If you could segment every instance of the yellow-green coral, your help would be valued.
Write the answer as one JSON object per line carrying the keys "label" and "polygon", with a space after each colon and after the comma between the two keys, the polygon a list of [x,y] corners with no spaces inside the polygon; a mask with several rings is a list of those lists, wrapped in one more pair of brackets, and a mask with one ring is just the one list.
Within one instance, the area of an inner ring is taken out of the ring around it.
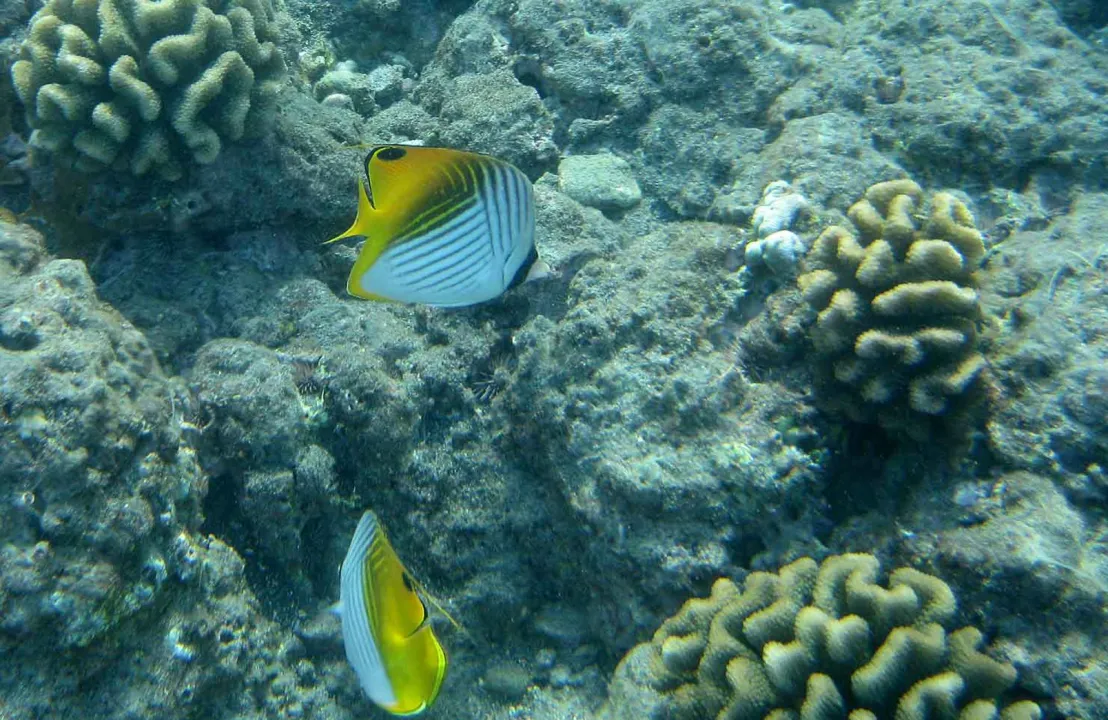
{"label": "yellow-green coral", "polygon": [[806,300],[819,312],[811,336],[825,377],[819,392],[825,405],[855,421],[876,422],[891,428],[915,431],[927,428],[929,418],[971,407],[985,361],[976,348],[979,307],[973,276],[985,253],[982,238],[966,205],[948,193],[937,193],[926,202],[921,188],[909,179],[875,184],[847,211],[855,230],[832,225],[819,236],[806,258],[806,272],[797,279]]}
{"label": "yellow-green coral", "polygon": [[820,720],[833,718],[906,720],[991,718],[1036,720],[1042,715],[1036,704],[1024,700],[1004,706],[1000,699],[1016,683],[1016,669],[981,652],[982,634],[971,626],[947,632],[957,608],[954,594],[942,580],[910,568],[897,569],[882,586],[878,561],[868,554],[831,556],[821,564],[805,557],[772,574],[757,571],[748,577],[742,589],[728,579],[716,580],[709,598],[689,600],[675,616],[665,621],[650,642],[636,647],[621,663],[612,682],[610,699],[600,716],[606,720],[711,720]]}
{"label": "yellow-green coral", "polygon": [[284,60],[274,42],[278,34],[271,0],[50,0],[32,18],[28,35],[11,70],[12,81],[33,129],[31,145],[59,154],[81,170],[124,169],[141,176],[153,171],[171,179],[181,175],[183,159],[208,164],[218,155],[224,143],[264,132],[273,116],[276,98],[285,76]]}

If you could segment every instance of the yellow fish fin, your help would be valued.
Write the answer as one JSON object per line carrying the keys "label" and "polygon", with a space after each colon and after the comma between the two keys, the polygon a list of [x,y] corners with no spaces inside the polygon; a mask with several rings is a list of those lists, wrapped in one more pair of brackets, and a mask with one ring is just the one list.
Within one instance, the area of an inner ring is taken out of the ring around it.
{"label": "yellow fish fin", "polygon": [[391,670],[397,681],[394,686],[396,702],[382,706],[395,716],[406,717],[418,715],[427,710],[435,701],[440,693],[449,663],[444,650],[435,637],[430,626],[425,625],[405,641],[402,658],[398,657]]}
{"label": "yellow fish fin", "polygon": [[372,226],[370,218],[375,211],[367,193],[363,180],[359,178],[358,183],[358,206],[356,218],[352,225],[343,233],[323,243],[330,244],[351,237],[364,236],[369,237],[368,233]]}
{"label": "yellow fish fin", "polygon": [[425,621],[424,625],[408,640],[412,652],[409,658],[409,669],[423,668],[418,672],[419,680],[409,685],[412,701],[407,703],[414,708],[407,712],[393,712],[399,715],[415,715],[421,713],[434,703],[442,687],[449,663],[445,652],[435,636],[429,624]]}
{"label": "yellow fish fin", "polygon": [[434,609],[443,615],[455,629],[468,636],[468,631],[442,606],[432,594],[427,591],[426,587],[408,572],[407,576],[417,593],[423,598],[430,602]]}
{"label": "yellow fish fin", "polygon": [[378,637],[384,645],[413,635],[425,622],[427,613],[423,602],[407,581],[410,577],[382,529],[374,540],[366,559],[372,569],[371,577],[372,583],[366,587],[373,608],[371,612]]}

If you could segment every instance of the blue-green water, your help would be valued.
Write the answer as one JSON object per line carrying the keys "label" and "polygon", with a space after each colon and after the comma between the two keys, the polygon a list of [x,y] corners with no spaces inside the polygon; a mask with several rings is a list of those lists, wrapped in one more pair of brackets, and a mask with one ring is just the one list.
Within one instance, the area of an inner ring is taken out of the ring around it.
{"label": "blue-green water", "polygon": [[[423,597],[449,668],[426,718],[624,720],[707,718],[1108,718],[1104,627],[1108,477],[1108,14],[1093,0],[802,0],[535,0],[460,2],[249,0],[37,0],[0,6],[0,718],[383,718],[348,663],[338,616],[339,569],[362,511],[372,508]],[[533,185],[536,251],[553,272],[478,305],[454,309],[360,300],[345,291],[360,242],[321,244],[351,226],[368,149],[381,143],[449,148],[490,155],[518,167]]]}

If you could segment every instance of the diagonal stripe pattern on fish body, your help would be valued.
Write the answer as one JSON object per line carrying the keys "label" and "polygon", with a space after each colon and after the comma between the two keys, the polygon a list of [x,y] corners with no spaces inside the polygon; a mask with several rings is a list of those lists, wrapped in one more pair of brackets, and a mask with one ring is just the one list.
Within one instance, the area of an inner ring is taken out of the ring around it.
{"label": "diagonal stripe pattern on fish body", "polygon": [[357,218],[348,230],[329,242],[360,236],[367,238],[348,278],[347,291],[364,299],[426,304],[441,307],[462,307],[491,300],[523,281],[545,276],[550,270],[539,258],[535,247],[535,215],[533,187],[524,173],[511,164],[490,156],[445,148],[396,145],[373,146],[365,160],[366,180],[360,179]]}
{"label": "diagonal stripe pattern on fish body", "polygon": [[373,511],[366,511],[358,524],[340,572],[340,613],[345,651],[363,689],[374,703],[396,715],[416,715],[427,709],[437,697],[446,673],[447,657],[430,624],[426,606],[417,592],[413,582],[387,538]]}

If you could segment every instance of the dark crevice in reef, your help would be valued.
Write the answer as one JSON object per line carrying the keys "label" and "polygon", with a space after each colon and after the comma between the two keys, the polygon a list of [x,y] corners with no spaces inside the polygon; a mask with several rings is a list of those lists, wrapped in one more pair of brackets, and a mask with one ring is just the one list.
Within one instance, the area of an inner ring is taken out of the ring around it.
{"label": "dark crevice in reef", "polygon": [[872,480],[882,476],[882,467],[899,450],[899,443],[880,427],[868,425],[854,425],[842,437],[840,447],[831,454],[826,495],[831,521],[836,525],[842,524],[850,517],[874,511],[890,513],[895,509],[896,495],[893,489]]}
{"label": "dark crevice in reef", "polygon": [[[311,584],[314,594],[320,598],[330,598],[335,596],[338,583],[338,567],[328,562],[330,556],[324,552],[303,552],[304,573]],[[335,531],[333,518],[320,516],[307,521],[300,534],[302,548],[328,548]]]}
{"label": "dark crevice in reef", "polygon": [[1108,26],[1108,4],[1102,0],[1089,0],[1075,2],[1061,3],[1055,0],[1055,4],[1064,22],[1075,32],[1082,35],[1101,30]]}
{"label": "dark crevice in reef", "polygon": [[288,569],[279,567],[257,549],[257,541],[249,524],[244,518],[239,498],[242,490],[240,481],[231,474],[225,474],[213,478],[204,501],[204,512],[205,520],[200,529],[201,533],[214,535],[236,551],[244,561],[247,583],[261,604],[263,611],[273,619],[289,626],[297,619],[300,602],[290,578]]}
{"label": "dark crevice in reef", "polygon": [[242,522],[238,499],[241,484],[232,476],[224,474],[212,478],[203,505],[205,519],[200,529],[202,533],[216,536],[242,554],[244,546],[243,541],[248,534],[248,530]]}

